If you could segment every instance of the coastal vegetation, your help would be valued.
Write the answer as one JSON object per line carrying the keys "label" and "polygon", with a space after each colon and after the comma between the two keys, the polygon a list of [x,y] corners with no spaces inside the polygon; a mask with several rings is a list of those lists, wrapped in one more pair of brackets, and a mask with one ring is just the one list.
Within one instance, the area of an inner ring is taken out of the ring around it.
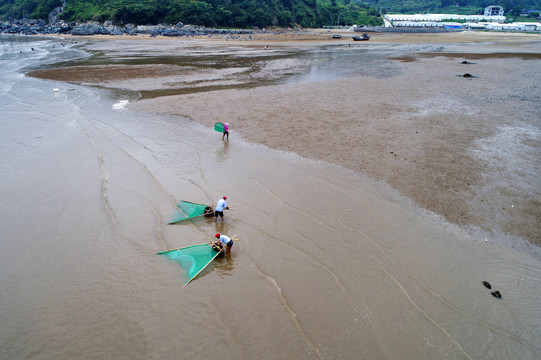
{"label": "coastal vegetation", "polygon": [[187,0],[118,0],[114,1],[104,0],[1,0],[0,19],[4,20],[25,18],[48,19],[49,14],[54,8],[64,6],[59,18],[68,22],[77,22],[94,21],[102,23],[108,21],[120,25],[128,24],[141,25],[171,24],[182,23],[212,27],[236,28],[293,27],[318,27],[336,25],[383,25],[383,20],[378,10],[356,0]]}
{"label": "coastal vegetation", "polygon": [[301,27],[312,28],[327,26],[370,25],[383,25],[382,15],[386,13],[441,13],[475,15],[483,13],[485,7],[491,5],[503,6],[508,19],[524,21],[536,21],[540,15],[537,9],[541,9],[541,0],[413,0],[136,0],[0,0],[0,20],[29,19],[39,19],[48,20],[54,9],[55,20],[63,20],[67,22],[109,22],[115,25],[150,25],[183,23],[208,27],[233,28]]}

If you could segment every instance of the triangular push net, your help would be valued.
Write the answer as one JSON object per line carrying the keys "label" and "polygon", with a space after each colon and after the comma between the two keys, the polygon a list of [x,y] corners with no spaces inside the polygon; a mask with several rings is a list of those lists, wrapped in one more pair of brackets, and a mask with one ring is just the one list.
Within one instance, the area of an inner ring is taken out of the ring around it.
{"label": "triangular push net", "polygon": [[186,285],[214,260],[221,253],[212,249],[212,247],[208,244],[200,244],[179,249],[171,250],[157,253],[157,254],[166,256],[170,259],[180,264],[186,273],[186,281],[184,285]]}
{"label": "triangular push net", "polygon": [[212,209],[211,205],[194,203],[180,200],[178,204],[178,209],[169,223],[170,224],[176,223],[182,221],[193,218],[209,214],[212,214]]}
{"label": "triangular push net", "polygon": [[219,122],[217,122],[216,124],[215,122],[214,129],[217,131],[221,132],[225,132],[225,128],[223,123]]}

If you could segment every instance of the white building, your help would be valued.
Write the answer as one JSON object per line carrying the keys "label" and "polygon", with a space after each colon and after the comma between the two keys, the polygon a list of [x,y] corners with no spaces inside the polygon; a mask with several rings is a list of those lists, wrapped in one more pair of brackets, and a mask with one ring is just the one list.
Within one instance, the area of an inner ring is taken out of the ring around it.
{"label": "white building", "polygon": [[486,29],[489,30],[512,31],[541,31],[541,23],[521,22],[514,22],[516,23],[507,24],[491,23],[486,25]]}
{"label": "white building", "polygon": [[516,31],[520,30],[520,28],[516,23],[510,24],[506,24],[492,23],[486,25],[486,29],[489,30],[511,31]]}
{"label": "white building", "polygon": [[400,14],[387,14],[383,17],[395,26],[405,26],[403,25],[399,25],[400,22],[439,22],[452,20],[456,21],[477,22],[483,21],[486,22],[492,22],[505,23],[505,16],[468,15],[446,14],[416,14],[412,15]]}
{"label": "white building", "polygon": [[[388,14],[384,15],[385,27],[421,27],[430,28],[441,27],[449,29],[472,29],[479,30],[483,29],[497,31],[533,31],[531,32],[541,31],[541,23],[525,22],[518,22],[510,24],[505,24],[506,19],[503,15],[503,8],[500,6],[490,6],[485,9],[485,15],[467,15],[445,14],[416,14],[412,15],[404,14]],[[465,23],[451,22],[454,21],[466,22]]]}
{"label": "white building", "polygon": [[541,23],[537,22],[538,23],[524,22],[518,22],[516,23],[524,29],[522,30],[529,31],[541,31]]}
{"label": "white building", "polygon": [[399,21],[394,23],[395,28],[396,27],[443,27],[443,25],[441,22],[437,22],[433,21],[432,22],[426,21]]}
{"label": "white building", "polygon": [[487,16],[503,16],[504,14],[504,12],[503,7],[494,5],[493,5],[485,8],[484,15]]}
{"label": "white building", "polygon": [[466,23],[468,24],[464,24],[463,27],[465,29],[479,30],[483,30],[486,29],[486,23]]}

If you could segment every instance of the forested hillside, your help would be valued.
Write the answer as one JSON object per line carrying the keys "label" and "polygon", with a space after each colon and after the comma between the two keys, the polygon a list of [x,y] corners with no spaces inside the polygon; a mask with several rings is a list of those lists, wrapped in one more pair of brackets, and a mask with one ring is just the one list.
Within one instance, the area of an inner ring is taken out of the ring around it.
{"label": "forested hillside", "polygon": [[[60,18],[69,21],[95,21],[102,22],[109,21],[121,25],[129,23],[137,25],[175,24],[179,22],[210,27],[260,28],[273,26],[286,27],[320,27],[328,25],[350,25],[354,24],[379,25],[383,23],[381,16],[377,10],[354,0],[115,0],[66,0],[66,4]],[[62,5],[60,0],[0,0],[0,18],[4,20],[25,18],[48,19],[48,15],[54,8]]]}
{"label": "forested hillside", "polygon": [[108,21],[120,25],[129,24],[142,25],[175,24],[179,22],[210,27],[250,28],[255,27],[319,27],[333,25],[382,25],[381,13],[431,13],[480,14],[487,5],[502,5],[507,15],[518,16],[523,9],[541,9],[541,0],[370,0],[0,0],[0,20],[29,18],[47,20],[50,12],[55,8],[64,5],[60,18],[68,22],[96,21],[101,23]]}

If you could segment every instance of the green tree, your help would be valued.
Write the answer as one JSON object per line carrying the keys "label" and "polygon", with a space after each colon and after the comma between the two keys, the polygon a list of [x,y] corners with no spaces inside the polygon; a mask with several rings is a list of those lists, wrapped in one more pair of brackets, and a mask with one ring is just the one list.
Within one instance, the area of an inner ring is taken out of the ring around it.
{"label": "green tree", "polygon": [[[59,16],[66,21],[85,21],[92,20],[102,22],[110,19],[117,24],[153,24],[182,22],[188,24],[211,26],[249,28],[253,26],[262,27],[275,26],[293,26],[312,27],[335,24],[339,15],[342,23],[348,23],[353,20],[378,22],[375,11],[370,16],[366,12],[372,8],[365,5],[361,6],[358,0],[67,0],[64,13]],[[0,0],[0,19],[31,17],[47,19],[49,12],[61,4],[61,0]]]}

